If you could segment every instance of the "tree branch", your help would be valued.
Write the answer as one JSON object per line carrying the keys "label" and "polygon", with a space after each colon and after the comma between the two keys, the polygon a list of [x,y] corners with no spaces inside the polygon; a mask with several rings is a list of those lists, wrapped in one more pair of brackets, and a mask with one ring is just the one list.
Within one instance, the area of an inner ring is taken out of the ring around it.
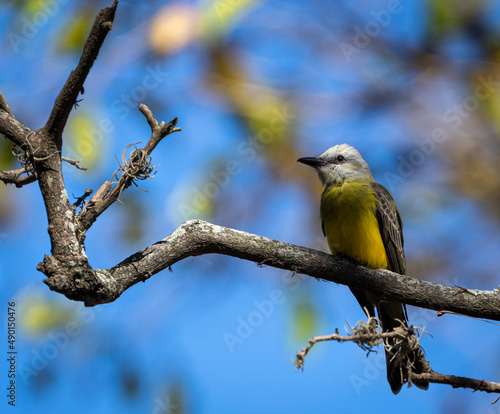
{"label": "tree branch", "polygon": [[[373,352],[372,348],[382,343],[382,339],[392,338],[398,340],[415,340],[414,332],[415,328],[411,327],[399,327],[389,332],[379,332],[380,327],[375,328],[369,323],[363,323],[361,322],[351,329],[351,334],[345,336],[341,336],[337,328],[335,334],[314,337],[309,340],[309,344],[301,351],[297,353],[296,360],[291,362],[299,369],[303,369],[306,355],[316,343],[325,341],[348,342],[353,342],[360,346],[363,350]],[[468,388],[477,391],[481,391],[489,393],[500,393],[500,383],[442,374],[436,372],[429,368],[429,372],[419,374],[412,372],[409,383],[413,382],[417,383],[435,383],[451,385],[454,388]],[[417,339],[416,346],[419,346]]]}
{"label": "tree branch", "polygon": [[[36,181],[37,179],[36,175],[33,173],[30,174],[30,171],[25,167],[13,170],[4,171],[0,171],[0,181],[2,181],[6,184],[13,184],[18,188]],[[27,174],[29,175],[22,175]]]}
{"label": "tree branch", "polygon": [[[33,167],[29,159],[24,157],[27,148],[28,137],[34,132],[16,120],[5,99],[0,91],[0,133],[14,143],[14,148],[19,150],[19,154],[15,151],[13,151],[20,161],[23,157],[24,163],[21,161],[22,168],[8,171],[0,171],[0,180],[7,184],[15,184],[18,188],[36,181],[37,178],[33,171]],[[23,155],[20,159],[21,153]],[[25,176],[22,174],[28,174]]]}
{"label": "tree branch", "polygon": [[175,118],[167,124],[162,121],[160,124],[154,117],[152,113],[149,108],[145,104],[141,104],[139,108],[140,112],[145,116],[147,121],[150,126],[152,133],[151,137],[147,144],[143,150],[148,156],[163,138],[171,133],[181,131],[181,128],[175,127],[178,121],[177,117]]}
{"label": "tree branch", "polygon": [[69,293],[60,289],[57,279],[44,280],[50,287],[76,300],[81,300],[90,306],[115,300],[127,289],[137,283],[147,279],[156,273],[187,257],[213,253],[223,254],[294,272],[337,283],[343,284],[355,289],[372,291],[382,300],[393,300],[428,309],[453,311],[460,314],[496,320],[500,320],[500,293],[496,291],[475,290],[441,285],[380,269],[368,269],[350,260],[311,249],[215,225],[199,220],[192,220],[183,224],[169,236],[155,244],[133,255],[114,267],[106,270],[96,270],[100,279],[98,295],[79,294],[76,288]]}
{"label": "tree branch", "polygon": [[38,181],[45,205],[49,225],[48,230],[51,241],[51,256],[46,255],[43,262],[36,267],[50,278],[52,275],[72,287],[78,286],[87,289],[95,288],[96,279],[95,273],[88,263],[84,245],[84,233],[79,230],[75,212],[76,207],[69,202],[63,178],[61,161],[62,133],[68,117],[86,78],[98,54],[107,34],[111,29],[118,1],[115,0],[113,4],[99,12],[87,39],[78,65],[71,73],[55,101],[52,111],[44,127],[29,135],[27,142]]}
{"label": "tree branch", "polygon": [[[37,266],[38,270],[44,273],[59,291],[64,292],[71,298],[101,296],[101,290],[105,296],[108,292],[103,288],[99,271],[94,271],[89,264],[84,247],[85,232],[102,212],[117,200],[122,191],[136,181],[152,176],[154,167],[150,162],[150,153],[164,136],[181,129],[175,127],[177,118],[167,124],[157,122],[147,107],[141,108],[152,129],[151,138],[144,149],[134,149],[127,161],[123,155],[123,163],[113,176],[118,181],[113,189],[111,181],[105,182],[92,198],[83,208],[77,218],[75,210],[86,197],[81,198],[76,204],[71,204],[68,198],[62,172],[62,162],[61,151],[63,130],[74,103],[95,60],[107,34],[111,29],[118,1],[116,0],[111,6],[100,11],[96,18],[86,42],[78,65],[71,73],[56,100],[50,116],[44,128],[23,135],[19,133],[13,134],[14,138],[25,137],[25,142],[19,141],[25,157],[33,167],[44,201],[49,225],[48,230],[51,243],[51,255],[46,255],[42,263]],[[15,120],[5,111],[0,111],[0,115],[6,120],[4,129],[9,135]],[[64,159],[74,165],[79,166],[76,161]],[[6,107],[6,103],[0,99],[0,107]]]}
{"label": "tree branch", "polygon": [[428,381],[429,383],[446,384],[450,385],[454,388],[467,388],[472,389],[475,391],[481,391],[489,393],[500,393],[500,383],[457,376],[442,374],[432,371],[428,373],[418,374],[413,373],[412,376],[413,380],[422,381]]}
{"label": "tree branch", "polygon": [[86,167],[82,167],[79,163],[80,161],[65,157],[61,157],[61,160],[70,164],[74,166],[78,169],[84,171],[88,170],[87,169]]}
{"label": "tree branch", "polygon": [[4,135],[8,139],[18,146],[21,147],[25,146],[27,142],[27,137],[34,131],[32,131],[24,125],[15,119],[10,111],[6,111],[0,108],[0,133]]}
{"label": "tree branch", "polygon": [[0,91],[0,111],[4,111],[5,112],[12,117],[14,117],[14,116],[9,107],[2,93]]}
{"label": "tree branch", "polygon": [[122,192],[138,179],[141,180],[149,177],[154,168],[150,163],[150,154],[164,137],[174,132],[182,130],[176,126],[178,119],[176,118],[166,124],[162,121],[160,124],[154,117],[152,113],[146,105],[141,104],[139,109],[145,116],[151,128],[152,132],[150,139],[143,149],[135,149],[131,154],[129,160],[125,160],[125,152],[132,144],[127,147],[122,155],[122,163],[119,169],[115,172],[114,176],[119,176],[116,186],[112,187],[113,181],[109,180],[103,184],[89,202],[78,215],[79,226],[82,233],[86,232],[100,215],[111,205],[118,199]]}
{"label": "tree branch", "polygon": [[79,62],[76,68],[70,74],[64,86],[60,92],[54,104],[52,111],[44,128],[47,134],[54,137],[56,141],[59,151],[62,145],[62,133],[68,117],[79,94],[90,70],[108,33],[112,28],[115,13],[119,0],[115,0],[112,5],[100,11],[97,16],[86,42]]}

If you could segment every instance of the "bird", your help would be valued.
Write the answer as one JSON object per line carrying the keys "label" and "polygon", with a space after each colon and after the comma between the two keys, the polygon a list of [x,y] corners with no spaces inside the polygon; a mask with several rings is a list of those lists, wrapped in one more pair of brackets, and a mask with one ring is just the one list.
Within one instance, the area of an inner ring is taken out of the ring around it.
{"label": "bird", "polygon": [[[404,250],[403,223],[395,202],[389,191],[374,180],[368,164],[354,147],[347,144],[340,144],[330,148],[318,157],[304,157],[296,160],[315,169],[324,187],[320,202],[320,214],[323,233],[326,237],[330,251],[334,255],[346,256],[369,268],[378,269],[387,269],[402,275],[406,274],[406,263]],[[393,340],[387,339],[385,343],[387,374],[389,384],[393,393],[398,395],[404,383],[410,382],[410,372],[419,373],[426,372],[426,361],[419,343],[402,355],[398,353]],[[378,319],[368,319],[378,321],[383,332],[389,332],[402,325],[408,327],[408,319],[405,305],[396,301],[382,300],[371,292],[350,288],[368,318],[375,318],[375,308],[377,309]],[[412,382],[421,389],[428,389],[428,382]]]}

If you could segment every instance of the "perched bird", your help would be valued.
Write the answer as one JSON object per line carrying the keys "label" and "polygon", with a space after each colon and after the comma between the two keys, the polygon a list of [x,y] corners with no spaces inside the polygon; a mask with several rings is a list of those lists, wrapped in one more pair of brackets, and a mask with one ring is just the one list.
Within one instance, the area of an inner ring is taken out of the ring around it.
{"label": "perched bird", "polygon": [[[406,264],[403,245],[402,220],[393,198],[387,189],[373,180],[368,164],[353,146],[342,144],[331,147],[319,157],[300,158],[298,161],[314,168],[317,172],[324,188],[321,198],[320,210],[323,232],[327,239],[330,251],[334,255],[342,255],[353,259],[366,267],[385,269],[402,274],[406,274]],[[387,377],[393,393],[397,394],[408,380],[409,372],[420,373],[424,372],[426,362],[419,345],[408,352],[399,353],[394,345],[394,340],[386,340],[385,345],[386,351]],[[396,327],[407,326],[407,317],[406,308],[402,303],[380,300],[373,292],[350,289],[368,317],[375,317],[375,307],[377,310],[379,323],[383,332],[391,331]],[[428,389],[428,383],[415,383],[419,388]]]}

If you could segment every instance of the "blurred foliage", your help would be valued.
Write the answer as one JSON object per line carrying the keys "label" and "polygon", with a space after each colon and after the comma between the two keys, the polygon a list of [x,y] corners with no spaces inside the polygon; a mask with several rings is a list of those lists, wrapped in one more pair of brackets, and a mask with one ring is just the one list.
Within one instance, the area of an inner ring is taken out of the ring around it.
{"label": "blurred foliage", "polygon": [[[12,142],[5,139],[3,135],[0,134],[0,170],[18,169],[20,166],[12,153],[13,149]],[[7,196],[9,190],[7,186],[2,183],[0,185],[0,225],[5,225],[12,221],[12,214],[14,207]],[[11,188],[13,185],[9,185]]]}
{"label": "blurred foliage", "polygon": [[261,0],[242,0],[237,2],[229,0],[217,0],[213,2],[205,2],[204,6],[180,2],[173,2],[166,5],[154,16],[149,27],[149,44],[152,51],[159,55],[167,55],[178,51],[200,40],[204,45],[216,44],[221,41],[238,19],[250,10],[251,6],[259,2]]}
{"label": "blurred foliage", "polygon": [[271,165],[279,168],[283,159],[293,158],[296,154],[291,154],[295,138],[293,130],[294,120],[297,116],[293,103],[277,91],[266,85],[253,83],[244,69],[238,62],[236,51],[226,45],[222,47],[217,47],[211,50],[212,66],[208,78],[209,86],[229,101],[230,105],[242,120],[251,133],[251,137],[255,142],[260,155],[269,156]]}
{"label": "blurred foliage", "polygon": [[253,5],[257,4],[262,0],[242,0],[238,1],[228,0],[216,0],[212,2],[206,2],[205,6],[201,11],[201,20],[202,32],[207,40],[212,41],[216,41],[225,36],[228,32],[237,22],[239,18],[250,12]]}
{"label": "blurred foliage", "polygon": [[121,380],[122,390],[125,396],[130,399],[135,397],[139,394],[140,390],[140,382],[141,378],[140,376],[140,372],[133,370],[127,365],[122,367],[121,377],[120,375]]}
{"label": "blurred foliage", "polygon": [[[500,91],[496,91],[496,93],[492,93],[483,99],[478,99],[481,111],[480,112],[480,116],[484,119],[482,119],[487,125],[490,124],[494,129],[495,136],[496,141],[500,140]],[[496,57],[492,65],[487,65],[484,70],[479,72],[480,77],[482,74],[482,79],[486,79],[490,76],[492,76],[496,79],[500,78],[500,55]],[[481,82],[476,77],[471,84],[471,94],[473,94],[476,89],[481,86]]]}
{"label": "blurred foliage", "polygon": [[74,320],[76,316],[71,305],[61,301],[55,301],[50,299],[43,293],[35,291],[28,291],[23,293],[19,301],[19,309],[20,325],[27,334],[34,336],[40,336],[64,326],[67,323]]}
{"label": "blurred foliage", "polygon": [[65,131],[65,150],[69,157],[79,160],[83,166],[85,166],[90,172],[99,162],[102,151],[102,132],[97,128],[98,122],[90,113],[81,110],[74,113],[69,119]]}
{"label": "blurred foliage", "polygon": [[22,5],[22,12],[28,17],[33,17],[38,13],[48,9],[49,8],[53,8],[54,4],[53,0],[23,0],[15,2]]}
{"label": "blurred foliage", "polygon": [[293,339],[294,343],[304,343],[313,336],[318,335],[317,310],[312,297],[306,299],[305,297],[301,300],[293,304],[293,311],[292,315],[293,325]]}
{"label": "blurred foliage", "polygon": [[190,412],[188,409],[188,405],[186,401],[185,391],[183,386],[181,382],[175,381],[174,382],[164,385],[164,390],[161,397],[157,397],[153,402],[153,412],[159,412],[171,414],[184,414]]}
{"label": "blurred foliage", "polygon": [[95,7],[81,7],[77,14],[74,15],[72,19],[67,21],[65,26],[61,29],[56,47],[63,53],[80,53],[92,26],[97,11]]}
{"label": "blurred foliage", "polygon": [[[18,8],[21,12],[25,12],[28,10],[32,10],[39,9],[40,6],[33,3],[37,3],[36,0],[1,0],[6,3],[10,3]],[[42,0],[39,2],[42,6],[43,5],[50,0]]]}
{"label": "blurred foliage", "polygon": [[5,170],[11,168],[18,168],[13,166],[15,158],[12,152],[12,145],[11,141],[4,139],[3,135],[0,135],[0,170]]}
{"label": "blurred foliage", "polygon": [[194,5],[182,3],[170,3],[163,7],[153,18],[149,26],[149,46],[153,52],[159,55],[166,55],[180,50],[196,40],[199,35],[199,15],[198,10]]}
{"label": "blurred foliage", "polygon": [[173,382],[170,386],[168,390],[166,399],[169,403],[169,413],[174,414],[184,414],[187,412],[187,408],[185,399],[185,392],[182,384],[178,382]]}
{"label": "blurred foliage", "polygon": [[125,241],[130,244],[133,244],[139,242],[143,242],[143,238],[146,226],[147,212],[146,212],[143,204],[138,201],[139,197],[136,191],[131,190],[123,194],[120,198],[122,210],[124,217],[123,221],[124,225],[120,227],[122,232],[120,239]]}
{"label": "blurred foliage", "polygon": [[489,0],[476,0],[472,2],[465,2],[458,0],[428,0],[430,20],[429,18],[430,27],[435,35],[444,35],[450,32],[459,31],[470,21],[477,19],[485,9]]}

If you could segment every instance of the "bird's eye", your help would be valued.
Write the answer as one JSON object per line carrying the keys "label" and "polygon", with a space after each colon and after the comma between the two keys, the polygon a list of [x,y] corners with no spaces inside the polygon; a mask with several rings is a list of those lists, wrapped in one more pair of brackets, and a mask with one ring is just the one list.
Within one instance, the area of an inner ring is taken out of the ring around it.
{"label": "bird's eye", "polygon": [[345,157],[341,155],[338,155],[336,158],[337,162],[341,162],[345,161]]}

